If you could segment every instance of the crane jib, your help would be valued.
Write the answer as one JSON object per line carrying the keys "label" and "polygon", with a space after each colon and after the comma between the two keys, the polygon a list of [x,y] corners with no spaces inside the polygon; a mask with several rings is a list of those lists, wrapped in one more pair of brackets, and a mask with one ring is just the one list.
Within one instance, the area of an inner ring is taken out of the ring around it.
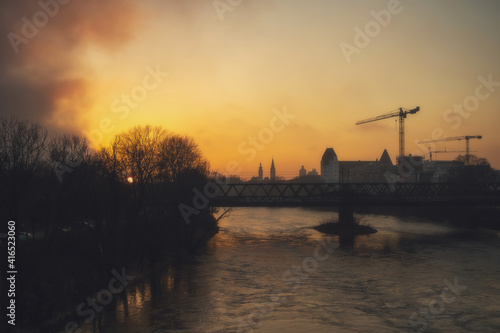
{"label": "crane jib", "polygon": [[403,157],[405,154],[405,137],[404,120],[407,116],[408,113],[413,114],[417,113],[421,108],[417,106],[416,108],[410,110],[401,108],[395,111],[390,112],[376,117],[363,120],[357,122],[356,125],[358,125],[366,123],[385,119],[395,117],[399,117],[399,157]]}

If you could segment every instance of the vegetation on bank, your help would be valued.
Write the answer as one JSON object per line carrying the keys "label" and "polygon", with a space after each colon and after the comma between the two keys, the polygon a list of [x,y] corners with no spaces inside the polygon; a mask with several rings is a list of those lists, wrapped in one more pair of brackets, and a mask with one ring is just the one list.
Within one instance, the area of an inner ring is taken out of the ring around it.
{"label": "vegetation on bank", "polygon": [[450,169],[444,181],[453,182],[469,183],[486,182],[493,182],[498,181],[498,174],[491,166],[489,162],[486,158],[481,158],[474,155],[464,156],[466,155],[460,155],[454,160],[461,163]]}
{"label": "vegetation on bank", "polygon": [[359,235],[372,234],[377,232],[377,230],[371,226],[367,224],[362,223],[359,217],[354,216],[354,220],[350,223],[343,223],[335,218],[325,219],[320,225],[312,227],[313,229],[326,234],[330,234],[344,236],[354,236]]}
{"label": "vegetation on bank", "polygon": [[192,204],[195,188],[202,190],[209,180],[209,164],[192,138],[170,133],[160,127],[138,126],[116,136],[109,146],[96,151],[90,148],[85,138],[74,135],[49,135],[48,131],[37,124],[11,117],[0,121],[0,221],[16,221],[18,233],[23,231],[28,240],[18,240],[17,259],[19,267],[17,301],[19,305],[17,318],[23,318],[23,323],[38,327],[48,321],[55,321],[54,316],[61,309],[71,308],[83,299],[90,296],[108,283],[113,269],[119,271],[123,268],[136,272],[145,272],[174,255],[191,251],[199,244],[217,232],[217,222],[210,207],[202,208],[186,222],[178,208],[181,203]]}

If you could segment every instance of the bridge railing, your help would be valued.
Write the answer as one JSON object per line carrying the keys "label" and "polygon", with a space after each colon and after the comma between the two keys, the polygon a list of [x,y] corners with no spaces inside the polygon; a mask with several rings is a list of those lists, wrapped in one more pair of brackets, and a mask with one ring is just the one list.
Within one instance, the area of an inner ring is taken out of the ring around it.
{"label": "bridge railing", "polygon": [[233,184],[217,184],[218,190],[214,201],[233,201],[237,200],[256,201],[269,201],[286,200],[290,202],[297,201],[314,201],[318,202],[354,200],[359,201],[395,201],[431,201],[473,198],[477,201],[483,198],[500,198],[500,183],[377,183],[235,183]]}

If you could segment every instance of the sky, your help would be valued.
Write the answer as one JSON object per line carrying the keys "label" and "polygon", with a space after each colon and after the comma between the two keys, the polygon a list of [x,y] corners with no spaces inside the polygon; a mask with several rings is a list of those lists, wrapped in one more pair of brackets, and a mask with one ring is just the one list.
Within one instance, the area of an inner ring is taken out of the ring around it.
{"label": "sky", "polygon": [[[479,156],[487,158],[494,168],[500,169],[500,20],[500,2],[493,0],[369,0],[338,1],[330,0],[183,0],[176,1],[78,0],[0,1],[0,97],[2,101],[0,116],[17,115],[40,123],[53,131],[87,136],[94,146],[106,145],[112,137],[136,125],[159,125],[170,131],[191,136],[195,139],[215,170],[224,173],[236,173],[244,178],[256,175],[261,162],[267,177],[273,157],[278,175],[289,178],[297,175],[301,167],[320,170],[321,156],[327,147],[333,147],[340,160],[376,160],[386,148],[394,162],[398,152],[398,137],[396,117],[358,126],[355,122],[402,108],[411,109],[419,106],[421,111],[406,118],[406,154],[421,155],[428,153],[428,147],[416,143],[421,140],[468,135],[483,135],[483,140],[471,140],[471,148]],[[435,149],[464,150],[464,140],[436,144]],[[454,159],[458,154],[434,154],[434,159]]]}

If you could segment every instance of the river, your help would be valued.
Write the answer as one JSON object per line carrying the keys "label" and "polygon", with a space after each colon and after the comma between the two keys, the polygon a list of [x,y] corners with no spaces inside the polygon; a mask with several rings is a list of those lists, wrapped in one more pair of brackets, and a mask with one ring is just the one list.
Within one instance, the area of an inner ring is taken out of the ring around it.
{"label": "river", "polygon": [[410,332],[500,332],[500,233],[486,230],[464,231],[422,218],[364,214],[360,219],[379,230],[375,234],[356,237],[353,246],[339,246],[338,236],[328,236],[307,228],[318,224],[336,213],[302,208],[238,208],[220,222],[220,232],[197,254],[183,258],[182,262],[135,284],[106,307],[92,323],[81,325],[82,333],[90,332],[123,333],[152,332]]}

